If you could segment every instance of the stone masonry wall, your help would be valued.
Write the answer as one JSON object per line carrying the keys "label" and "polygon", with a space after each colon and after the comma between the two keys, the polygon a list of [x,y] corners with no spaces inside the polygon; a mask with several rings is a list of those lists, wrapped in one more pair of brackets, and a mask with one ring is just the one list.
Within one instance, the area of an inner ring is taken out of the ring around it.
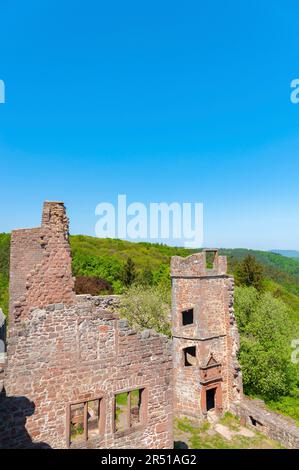
{"label": "stone masonry wall", "polygon": [[[203,395],[208,387],[217,386],[217,405],[220,412],[228,410],[232,401],[241,399],[242,393],[242,381],[237,360],[238,340],[237,330],[233,310],[233,279],[226,274],[226,258],[216,254],[213,269],[206,269],[205,252],[191,256],[187,258],[173,257],[171,266],[172,286],[172,311],[174,362],[174,402],[175,412],[179,415],[186,415],[198,418],[206,417],[206,412]],[[183,349],[190,346],[196,346],[196,359],[194,365],[186,367],[184,363]],[[192,308],[194,320],[192,324],[183,326],[182,321],[182,312]],[[215,377],[209,381],[204,379],[206,371],[215,372]],[[206,368],[211,358],[215,365],[215,370]]]}
{"label": "stone masonry wall", "polygon": [[261,400],[244,399],[239,403],[233,403],[231,410],[236,415],[240,417],[242,423],[253,427],[266,435],[271,439],[278,441],[286,448],[297,449],[299,448],[299,429],[294,420],[278,414],[269,410]]}
{"label": "stone masonry wall", "polygon": [[[13,231],[11,242],[9,334],[7,344],[7,364],[4,377],[4,387],[0,393],[0,448],[23,448],[40,447],[65,448],[70,446],[70,407],[85,403],[84,420],[90,415],[86,403],[98,399],[101,404],[98,434],[93,433],[71,443],[71,447],[106,448],[171,448],[173,444],[172,427],[172,353],[171,344],[167,338],[149,330],[138,333],[130,328],[125,320],[119,318],[117,312],[118,296],[100,297],[76,296],[73,289],[74,285],[71,269],[71,258],[68,237],[68,221],[63,203],[55,202],[46,202],[43,209],[42,224],[40,228]],[[115,430],[115,394],[137,389],[143,389],[139,403],[139,423],[134,416],[123,431]]]}
{"label": "stone masonry wall", "polygon": [[28,314],[30,308],[43,307],[52,303],[63,302],[67,305],[72,305],[76,299],[73,289],[74,283],[71,270],[71,258],[68,237],[68,221],[63,203],[57,202],[44,202],[41,228],[14,230],[11,236],[10,281],[10,319],[14,322],[21,320]]}
{"label": "stone masonry wall", "polygon": [[[11,406],[8,398],[0,403],[0,414],[5,417],[0,424],[0,447],[14,447],[49,446],[55,448],[68,448],[68,435],[67,408],[70,403],[104,397],[105,421],[103,434],[78,446],[96,448],[171,448],[173,444],[172,429],[172,356],[171,345],[167,338],[152,331],[137,333],[129,328],[126,321],[118,318],[116,314],[101,310],[90,297],[87,303],[80,295],[79,304],[68,308],[62,304],[50,305],[43,309],[35,309],[29,313],[27,318],[16,326],[14,338],[10,338],[8,353],[9,358],[5,381],[6,395],[11,398]],[[146,417],[145,421],[140,427],[121,432],[114,432],[113,424],[114,414],[114,394],[139,387],[144,388],[147,394]],[[16,400],[25,405],[25,418],[16,405]],[[28,436],[34,441],[29,445]]]}
{"label": "stone masonry wall", "polygon": [[1,307],[0,310],[0,394],[2,390],[4,385],[4,373],[6,362],[6,319],[3,313]]}

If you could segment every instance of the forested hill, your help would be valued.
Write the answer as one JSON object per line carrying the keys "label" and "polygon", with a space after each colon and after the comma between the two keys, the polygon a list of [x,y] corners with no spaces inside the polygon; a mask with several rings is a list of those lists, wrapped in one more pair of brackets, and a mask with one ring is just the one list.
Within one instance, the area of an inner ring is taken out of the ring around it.
{"label": "forested hill", "polygon": [[[182,256],[187,256],[197,251],[183,248],[151,243],[134,243],[127,241],[115,239],[101,239],[88,236],[76,235],[70,237],[73,260],[73,270],[75,276],[83,275],[102,278],[110,283],[114,292],[121,292],[123,285],[121,277],[121,273],[124,265],[129,258],[134,262],[137,274],[141,279],[156,282],[162,277],[169,277],[169,265],[171,256],[177,255]],[[299,306],[299,265],[299,259],[289,258],[276,253],[261,251],[241,249],[220,249],[220,253],[228,257],[229,272],[233,274],[239,262],[243,260],[248,254],[252,255],[263,265],[265,277],[269,280],[269,289],[278,293],[286,300]],[[2,233],[0,237],[0,305],[7,313],[8,291],[9,249],[10,235]]]}
{"label": "forested hill", "polygon": [[[192,250],[184,248],[171,247],[166,245],[147,243],[134,243],[127,241],[112,239],[101,239],[87,236],[77,235],[71,237],[71,243],[74,262],[74,268],[76,272],[80,271],[80,264],[82,267],[84,258],[88,259],[101,257],[104,262],[105,258],[110,257],[117,262],[124,263],[129,257],[133,260],[137,268],[140,272],[149,270],[154,272],[160,268],[161,264],[169,265],[171,256],[187,256],[199,250]],[[249,254],[255,256],[258,261],[264,266],[266,276],[273,281],[283,286],[290,292],[299,295],[299,260],[294,259],[270,252],[242,249],[220,249],[220,253],[228,257],[229,272],[234,273],[237,263],[244,259]],[[93,269],[86,266],[85,274],[91,274]]]}
{"label": "forested hill", "polygon": [[280,254],[287,257],[294,258],[299,258],[299,251],[295,250],[271,250],[272,253],[275,253]]}

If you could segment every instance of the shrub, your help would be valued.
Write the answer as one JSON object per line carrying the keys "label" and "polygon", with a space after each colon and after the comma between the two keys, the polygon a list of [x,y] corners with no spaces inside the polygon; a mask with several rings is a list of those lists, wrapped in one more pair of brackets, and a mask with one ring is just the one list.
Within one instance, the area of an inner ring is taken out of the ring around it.
{"label": "shrub", "polygon": [[73,272],[74,276],[83,276],[94,277],[107,280],[111,285],[113,281],[120,279],[121,272],[123,267],[123,265],[120,260],[112,256],[90,256],[83,253],[75,253],[73,259],[72,264]]}
{"label": "shrub", "polygon": [[113,293],[113,289],[109,282],[103,279],[99,278],[84,276],[78,276],[75,281],[75,290],[76,294],[88,294],[96,296],[97,295],[104,294],[108,293],[109,294]]}
{"label": "shrub", "polygon": [[259,293],[252,287],[237,287],[235,294],[236,298],[235,309],[241,335],[240,360],[242,366],[244,389],[247,394],[260,395],[266,400],[275,400],[290,393],[298,377],[297,367],[291,363],[291,342],[293,325],[289,318],[289,311],[286,305],[280,300],[276,299],[269,293]]}
{"label": "shrub", "polygon": [[254,287],[258,290],[262,290],[263,288],[264,273],[264,269],[262,265],[257,261],[255,257],[251,255],[247,255],[243,260],[238,266],[236,270],[236,280],[239,285],[250,286]]}
{"label": "shrub", "polygon": [[159,286],[163,289],[170,290],[171,288],[170,268],[170,264],[161,264],[159,268],[153,272],[153,281],[152,281],[154,285]]}
{"label": "shrub", "polygon": [[136,279],[137,278],[136,267],[134,261],[129,257],[123,267],[121,275],[121,279],[124,285],[124,286],[128,287],[132,285]]}
{"label": "shrub", "polygon": [[120,311],[122,316],[126,318],[132,327],[139,330],[144,329],[153,329],[170,337],[170,324],[169,320],[170,308],[170,298],[169,291],[157,288],[153,286],[147,287],[140,285],[133,285],[125,291],[120,302]]}

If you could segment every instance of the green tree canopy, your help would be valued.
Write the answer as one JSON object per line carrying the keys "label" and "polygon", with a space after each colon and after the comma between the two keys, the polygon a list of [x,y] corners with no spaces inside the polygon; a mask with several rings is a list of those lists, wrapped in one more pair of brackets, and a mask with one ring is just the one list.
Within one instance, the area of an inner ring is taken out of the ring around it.
{"label": "green tree canopy", "polygon": [[156,331],[164,334],[170,336],[170,296],[168,288],[164,290],[155,286],[146,287],[144,286],[135,284],[128,288],[121,298],[120,305],[120,311],[122,316],[126,318],[131,326],[137,330],[148,329],[153,329]]}
{"label": "green tree canopy", "polygon": [[295,365],[291,363],[291,340],[293,336],[292,327],[287,306],[280,300],[275,298],[269,293],[260,293],[252,287],[236,287],[235,298],[235,311],[241,335],[240,360],[242,367],[245,392],[249,394],[261,395],[266,399],[271,400],[290,393],[298,378],[298,370]]}
{"label": "green tree canopy", "polygon": [[238,266],[236,270],[236,280],[238,285],[252,286],[258,290],[262,290],[263,286],[264,270],[262,265],[257,261],[255,257],[249,254],[242,261]]}
{"label": "green tree canopy", "polygon": [[123,284],[127,287],[131,286],[133,284],[137,277],[136,267],[134,261],[129,257],[124,265],[122,272],[122,278]]}

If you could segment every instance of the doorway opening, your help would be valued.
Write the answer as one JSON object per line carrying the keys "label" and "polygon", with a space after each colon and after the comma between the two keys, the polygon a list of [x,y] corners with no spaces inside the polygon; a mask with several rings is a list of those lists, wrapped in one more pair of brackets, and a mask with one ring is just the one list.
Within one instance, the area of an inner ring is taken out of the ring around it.
{"label": "doorway opening", "polygon": [[208,389],[206,392],[206,401],[207,411],[215,409],[215,408],[216,388],[211,388],[213,389]]}

